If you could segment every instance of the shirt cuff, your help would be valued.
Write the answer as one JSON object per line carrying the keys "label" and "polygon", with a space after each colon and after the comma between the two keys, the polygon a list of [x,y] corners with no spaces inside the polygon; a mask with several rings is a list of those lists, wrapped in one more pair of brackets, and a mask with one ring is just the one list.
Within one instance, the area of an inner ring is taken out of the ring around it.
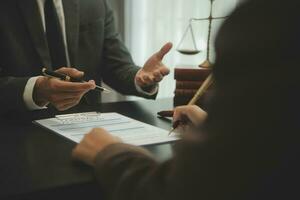
{"label": "shirt cuff", "polygon": [[45,109],[48,107],[41,107],[37,105],[36,104],[33,99],[33,93],[34,87],[36,82],[39,77],[38,75],[37,77],[33,77],[28,80],[24,90],[23,97],[24,102],[27,108],[27,109],[32,110],[38,110]]}
{"label": "shirt cuff", "polygon": [[152,87],[150,91],[146,91],[141,87],[137,84],[136,80],[135,79],[135,84],[136,90],[140,93],[148,96],[152,96],[156,94],[158,91],[158,84],[154,85],[153,88]]}

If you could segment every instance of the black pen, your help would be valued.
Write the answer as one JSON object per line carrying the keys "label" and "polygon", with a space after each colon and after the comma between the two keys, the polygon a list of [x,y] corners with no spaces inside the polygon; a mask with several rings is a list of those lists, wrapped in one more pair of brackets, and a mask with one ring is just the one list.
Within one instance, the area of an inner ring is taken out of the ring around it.
{"label": "black pen", "polygon": [[180,125],[183,123],[180,121],[176,121],[175,123],[174,121],[173,128],[169,133],[168,136],[170,136],[179,126]]}
{"label": "black pen", "polygon": [[173,123],[173,128],[169,133],[169,137],[179,126],[183,126],[188,124],[189,122],[190,124],[190,121],[187,117],[183,116],[182,119],[178,120]]}
{"label": "black pen", "polygon": [[[69,75],[62,74],[57,72],[51,71],[46,68],[43,68],[42,70],[42,74],[47,77],[60,79],[61,80],[71,82],[75,82],[84,83],[88,81],[86,81],[78,78],[67,76]],[[105,92],[107,93],[111,92],[111,91],[103,87],[96,85],[95,91],[96,90],[101,92]]]}

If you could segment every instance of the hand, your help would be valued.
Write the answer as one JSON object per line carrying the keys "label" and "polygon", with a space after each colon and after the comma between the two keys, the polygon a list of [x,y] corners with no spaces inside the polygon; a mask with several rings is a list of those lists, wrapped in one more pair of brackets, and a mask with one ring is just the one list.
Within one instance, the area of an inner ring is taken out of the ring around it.
{"label": "hand", "polygon": [[166,54],[170,51],[172,47],[172,43],[167,43],[167,44],[163,46],[161,50],[148,59],[144,66],[141,70],[139,70],[135,78],[136,83],[141,87],[147,87],[152,86],[158,83],[162,80],[164,76],[168,75],[170,71],[162,62],[163,59]]}
{"label": "hand", "polygon": [[[95,88],[95,81],[90,81],[86,83],[74,83],[60,80],[53,78],[39,77],[36,82],[33,93],[33,98],[36,104],[40,106],[45,106],[50,103],[60,111],[64,111],[78,104],[85,93],[86,93],[90,90]],[[65,68],[65,67],[55,71],[72,77],[81,78],[84,74],[84,73],[73,68]]]}
{"label": "hand", "polygon": [[175,108],[173,118],[173,122],[176,123],[180,121],[184,123],[180,125],[186,130],[190,130],[194,128],[192,127],[198,127],[202,125],[207,117],[207,113],[199,107],[195,105],[191,106],[182,106]]}
{"label": "hand", "polygon": [[98,128],[100,129],[94,129],[84,137],[82,141],[74,148],[72,153],[72,157],[78,160],[85,162],[85,163],[90,165],[94,165],[97,154],[103,150],[106,147],[112,144],[114,144],[122,142],[121,139],[110,134],[106,131],[106,130]]}

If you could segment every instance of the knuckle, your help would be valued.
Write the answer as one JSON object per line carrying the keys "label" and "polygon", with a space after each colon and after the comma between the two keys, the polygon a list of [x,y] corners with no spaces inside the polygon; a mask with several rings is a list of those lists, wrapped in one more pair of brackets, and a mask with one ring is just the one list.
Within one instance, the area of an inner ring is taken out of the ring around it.
{"label": "knuckle", "polygon": [[178,111],[181,111],[183,108],[183,106],[180,106],[176,107],[177,112]]}
{"label": "knuckle", "polygon": [[65,67],[61,67],[61,68],[56,71],[58,71],[62,72],[67,70],[67,68]]}
{"label": "knuckle", "polygon": [[154,73],[154,74],[158,76],[159,75],[161,74],[159,70],[155,70]]}
{"label": "knuckle", "polygon": [[101,128],[94,128],[93,131],[94,135],[95,134],[102,131],[104,130]]}
{"label": "knuckle", "polygon": [[139,76],[136,80],[138,83],[142,83],[142,80]]}
{"label": "knuckle", "polygon": [[81,72],[77,69],[72,67],[73,68],[71,68],[73,72]]}
{"label": "knuckle", "polygon": [[58,89],[58,85],[56,81],[55,82],[53,78],[51,81],[50,79],[49,87],[53,90],[57,90]]}
{"label": "knuckle", "polygon": [[97,132],[98,128],[93,128],[91,132],[92,133]]}
{"label": "knuckle", "polygon": [[192,105],[191,108],[196,109],[199,107],[196,105]]}
{"label": "knuckle", "polygon": [[143,75],[142,77],[143,79],[147,79],[149,77],[147,75]]}
{"label": "knuckle", "polygon": [[196,107],[194,105],[192,106],[187,107],[187,108],[189,111],[193,111]]}

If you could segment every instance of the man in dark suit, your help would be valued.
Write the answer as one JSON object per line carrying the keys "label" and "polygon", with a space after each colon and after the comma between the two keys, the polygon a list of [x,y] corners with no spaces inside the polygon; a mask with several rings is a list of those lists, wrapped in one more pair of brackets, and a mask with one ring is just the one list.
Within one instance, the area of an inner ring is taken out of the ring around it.
{"label": "man in dark suit", "polygon": [[[168,44],[150,58],[142,69],[135,65],[128,51],[119,38],[116,30],[112,11],[108,6],[106,0],[5,0],[0,2],[0,53],[1,57],[0,70],[0,103],[1,111],[16,110],[33,110],[42,108],[50,103],[60,110],[65,110],[78,104],[82,97],[89,92],[86,99],[90,103],[100,103],[100,94],[92,91],[96,84],[100,84],[102,80],[123,94],[143,96],[149,98],[155,98],[157,91],[157,83],[170,72],[162,63],[163,56],[171,49],[172,45]],[[76,77],[85,77],[91,82],[83,83],[69,83],[39,76],[43,67]]]}
{"label": "man in dark suit", "polygon": [[[280,1],[272,0],[249,0],[238,8],[225,23],[219,33],[216,44],[217,58],[214,68],[214,75],[216,82],[216,90],[201,133],[191,141],[183,139],[176,145],[174,158],[160,165],[145,149],[123,144],[104,130],[94,130],[74,149],[73,156],[94,166],[96,170],[98,179],[108,199],[148,199],[181,200],[191,199],[212,200],[229,199],[233,200],[258,199],[300,199],[299,192],[299,182],[300,128],[299,124],[300,115],[299,96],[300,84],[299,79],[300,53],[300,25],[299,2],[295,0]],[[176,120],[184,116],[196,125],[203,123],[204,112],[190,107],[177,112]]]}

